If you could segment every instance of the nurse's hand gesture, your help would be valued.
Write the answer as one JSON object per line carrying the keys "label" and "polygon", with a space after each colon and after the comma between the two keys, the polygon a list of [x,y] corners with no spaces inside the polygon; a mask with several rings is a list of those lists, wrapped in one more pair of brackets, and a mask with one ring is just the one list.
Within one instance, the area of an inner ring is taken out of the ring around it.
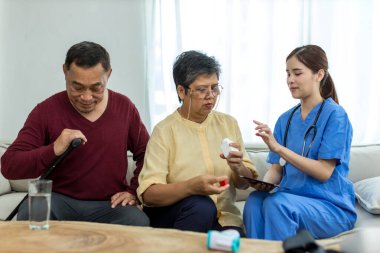
{"label": "nurse's hand gesture", "polygon": [[271,151],[277,153],[281,146],[276,140],[270,128],[265,124],[255,120],[252,121],[257,125],[255,128],[256,132],[257,131],[255,135],[261,137]]}

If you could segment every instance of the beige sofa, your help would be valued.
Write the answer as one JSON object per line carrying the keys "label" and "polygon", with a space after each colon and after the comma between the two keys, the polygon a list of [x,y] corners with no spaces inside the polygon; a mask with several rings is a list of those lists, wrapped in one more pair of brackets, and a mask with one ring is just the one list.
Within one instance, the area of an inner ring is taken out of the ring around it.
{"label": "beige sofa", "polygon": [[[377,145],[353,146],[351,150],[350,173],[349,178],[358,185],[360,181],[365,183],[364,187],[368,185],[366,182],[361,180],[372,178],[377,181],[377,185],[375,181],[375,187],[380,186],[380,144]],[[25,196],[27,188],[27,180],[7,180],[0,173],[0,220],[4,220],[19,202]],[[378,214],[372,214],[367,211],[357,203],[356,208],[358,216],[356,227],[367,227],[374,226],[380,228],[380,209],[376,209],[380,204],[380,199],[376,199],[378,200],[372,201],[367,209]],[[256,166],[259,172],[261,179],[270,165],[265,162],[268,152],[265,146],[247,146],[248,153],[251,159]],[[238,189],[237,205],[242,212],[246,198],[252,190],[252,188],[243,191]],[[2,155],[9,144],[5,142],[0,142],[0,156]],[[374,186],[364,188],[368,192],[364,192],[364,195],[370,196],[369,191],[373,190]],[[379,197],[379,192],[373,192],[372,196]],[[132,169],[134,166],[130,156],[130,165]],[[355,187],[359,190],[363,188],[363,186]],[[361,202],[366,202],[361,198]]]}

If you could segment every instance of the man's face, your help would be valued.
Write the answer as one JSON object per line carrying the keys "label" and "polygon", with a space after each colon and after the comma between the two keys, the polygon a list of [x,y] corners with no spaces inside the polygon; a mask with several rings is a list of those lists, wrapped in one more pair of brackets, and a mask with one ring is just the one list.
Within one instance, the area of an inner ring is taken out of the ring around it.
{"label": "man's face", "polygon": [[68,70],[64,64],[63,68],[64,72],[66,81],[66,88],[70,102],[79,113],[83,114],[87,114],[93,112],[98,104],[103,100],[105,90],[109,77],[112,71],[110,70],[106,72],[103,67],[100,63],[93,67],[89,68],[83,68],[78,66],[73,62]]}

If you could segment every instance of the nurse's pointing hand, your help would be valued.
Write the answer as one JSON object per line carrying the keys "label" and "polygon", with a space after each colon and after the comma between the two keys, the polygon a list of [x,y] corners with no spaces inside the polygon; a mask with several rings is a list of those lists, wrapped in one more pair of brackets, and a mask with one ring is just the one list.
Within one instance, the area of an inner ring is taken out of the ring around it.
{"label": "nurse's pointing hand", "polygon": [[262,139],[271,151],[277,153],[280,147],[280,144],[278,143],[274,137],[272,132],[268,125],[255,120],[252,121],[257,125],[255,128],[256,132],[257,131],[255,135],[261,137]]}

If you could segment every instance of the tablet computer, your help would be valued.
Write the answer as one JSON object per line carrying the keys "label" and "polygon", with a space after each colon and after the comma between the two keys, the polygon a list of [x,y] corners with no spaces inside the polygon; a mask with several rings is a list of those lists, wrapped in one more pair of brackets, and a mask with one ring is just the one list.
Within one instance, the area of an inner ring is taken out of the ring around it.
{"label": "tablet computer", "polygon": [[240,175],[239,176],[239,177],[244,179],[250,182],[250,183],[257,184],[262,184],[272,188],[273,189],[279,187],[277,188],[287,189],[289,188],[283,187],[282,187],[279,185],[263,181]]}

